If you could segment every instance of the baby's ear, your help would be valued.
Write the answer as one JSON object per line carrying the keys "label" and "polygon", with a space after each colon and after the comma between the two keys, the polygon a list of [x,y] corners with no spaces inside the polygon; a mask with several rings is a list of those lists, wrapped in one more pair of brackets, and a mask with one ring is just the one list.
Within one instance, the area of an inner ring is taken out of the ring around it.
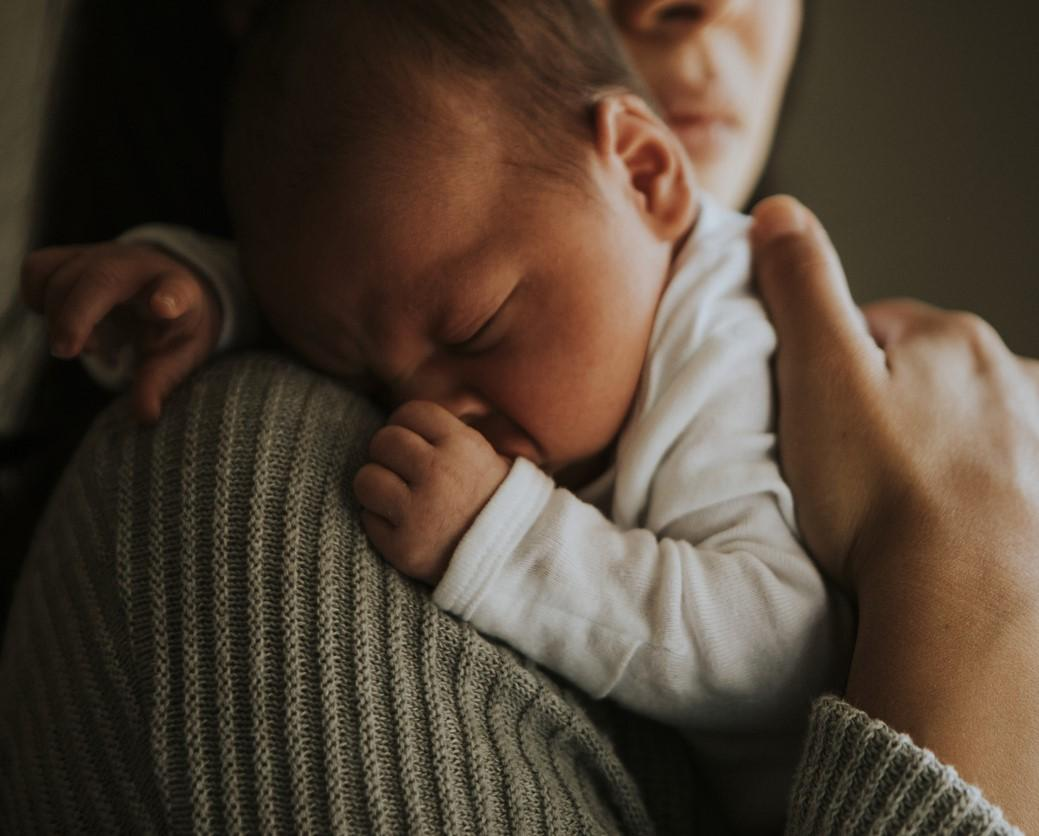
{"label": "baby's ear", "polygon": [[650,227],[661,240],[674,241],[687,232],[696,215],[695,190],[691,166],[680,143],[663,122],[640,97],[630,93],[616,93],[605,96],[597,102],[595,111],[596,153],[600,160],[624,176]]}

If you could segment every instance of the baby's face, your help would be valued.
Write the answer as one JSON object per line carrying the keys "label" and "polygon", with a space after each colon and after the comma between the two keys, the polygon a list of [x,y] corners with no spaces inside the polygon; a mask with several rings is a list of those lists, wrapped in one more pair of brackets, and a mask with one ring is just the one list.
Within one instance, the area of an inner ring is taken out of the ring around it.
{"label": "baby's face", "polygon": [[414,399],[434,401],[480,431],[502,455],[525,457],[570,485],[585,479],[621,429],[633,401],[659,297],[666,281],[672,246],[656,239],[642,222],[626,179],[601,162],[592,163],[590,184],[581,188],[508,161],[493,136],[479,137],[487,128],[475,125],[475,141],[456,143],[453,151],[418,152],[369,184],[329,182],[311,208],[300,207],[306,232],[292,246],[296,283],[264,282],[255,289],[275,330],[313,365],[377,393],[387,408]]}

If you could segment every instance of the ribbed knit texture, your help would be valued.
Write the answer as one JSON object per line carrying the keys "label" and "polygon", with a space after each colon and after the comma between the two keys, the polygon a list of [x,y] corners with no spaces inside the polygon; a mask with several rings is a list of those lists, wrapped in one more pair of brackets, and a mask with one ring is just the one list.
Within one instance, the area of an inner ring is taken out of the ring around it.
{"label": "ribbed knit texture", "polygon": [[[173,402],[156,431],[133,428],[122,405],[104,415],[57,490],[19,586],[5,642],[0,727],[0,832],[140,832],[573,833],[652,832],[651,816],[631,775],[573,695],[512,653],[435,608],[426,589],[404,579],[369,550],[348,487],[380,418],[367,405],[328,380],[271,357],[258,355],[222,365],[202,376]],[[658,732],[652,797],[669,808],[658,812],[662,821],[687,821],[691,814],[690,769],[679,743]]]}
{"label": "ribbed knit texture", "polygon": [[[718,825],[677,735],[582,697],[433,606],[427,590],[404,579],[371,552],[358,523],[348,484],[380,419],[370,408],[334,383],[274,357],[252,355],[230,360],[198,377],[172,400],[158,429],[137,429],[119,403],[101,418],[56,491],[19,584],[0,663],[0,833],[25,833],[562,833],[715,832]],[[915,823],[932,832],[984,832],[999,815],[928,756],[878,723],[864,726],[844,703],[826,701],[816,714],[791,822],[793,832],[898,832]]]}
{"label": "ribbed knit texture", "polygon": [[978,789],[960,779],[955,770],[939,761],[931,752],[916,747],[907,735],[894,733],[891,728],[832,696],[816,701],[792,803],[787,833],[800,834],[1015,834],[1021,832],[1008,825],[999,809],[985,801]]}

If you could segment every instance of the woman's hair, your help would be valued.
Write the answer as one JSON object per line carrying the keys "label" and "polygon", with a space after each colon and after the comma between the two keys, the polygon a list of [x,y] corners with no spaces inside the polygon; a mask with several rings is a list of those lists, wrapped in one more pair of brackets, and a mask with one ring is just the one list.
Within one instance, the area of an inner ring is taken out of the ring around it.
{"label": "woman's hair", "polygon": [[474,108],[493,101],[508,120],[509,136],[536,167],[572,176],[580,165],[579,145],[593,138],[593,103],[607,91],[628,90],[650,98],[641,80],[629,64],[608,20],[591,0],[275,0],[262,5],[242,45],[230,94],[225,151],[225,181],[233,214],[239,223],[244,201],[251,205],[261,189],[277,180],[283,197],[313,181],[332,159],[376,153],[405,126],[428,115],[430,82],[448,82],[490,92],[492,98],[474,99]]}

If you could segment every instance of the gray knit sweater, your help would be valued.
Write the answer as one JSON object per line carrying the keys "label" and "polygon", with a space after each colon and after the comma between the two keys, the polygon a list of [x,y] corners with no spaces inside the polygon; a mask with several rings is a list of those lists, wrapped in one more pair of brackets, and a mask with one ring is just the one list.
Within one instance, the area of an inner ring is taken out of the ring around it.
{"label": "gray knit sweater", "polygon": [[[181,390],[156,430],[137,429],[119,403],[101,418],[57,489],[16,593],[0,666],[0,833],[190,832],[517,833],[718,832],[723,828],[677,735],[587,699],[433,606],[428,592],[389,569],[367,546],[347,487],[379,418],[367,405],[332,382],[272,356],[251,355],[221,363]],[[789,833],[1011,833],[998,810],[927,752],[833,697],[816,703],[791,805]]]}

